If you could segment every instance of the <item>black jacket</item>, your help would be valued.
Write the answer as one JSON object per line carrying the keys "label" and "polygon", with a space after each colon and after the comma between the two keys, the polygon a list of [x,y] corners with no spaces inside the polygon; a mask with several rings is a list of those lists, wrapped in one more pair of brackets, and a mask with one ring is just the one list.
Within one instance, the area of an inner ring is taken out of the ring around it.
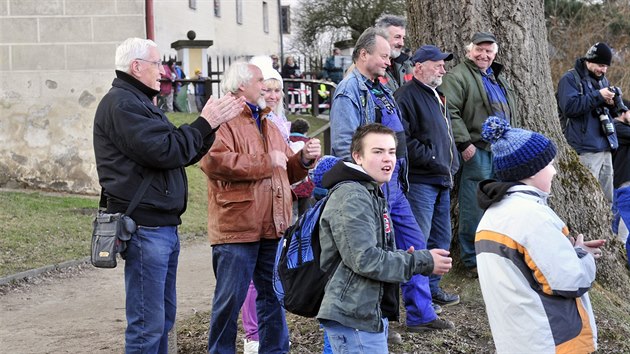
{"label": "black jacket", "polygon": [[130,215],[138,225],[151,226],[166,226],[179,225],[181,221],[180,216],[186,210],[187,196],[187,179],[184,167],[200,160],[208,150],[214,140],[214,131],[204,118],[200,117],[189,125],[185,124],[178,129],[170,122],[162,111],[152,103],[152,98],[159,92],[146,86],[126,73],[117,71],[110,91],[104,96],[97,109],[94,120],[93,141],[99,181],[107,198],[107,212],[124,212],[145,177],[153,172],[154,178],[135,211]]}
{"label": "black jacket", "polygon": [[[399,106],[403,120],[405,131],[409,165],[409,182],[415,183],[431,184],[450,188],[453,184],[453,178],[459,167],[459,158],[452,131],[450,116],[445,108],[443,113],[440,103],[432,89],[415,78],[413,78],[397,90],[394,95]],[[446,106],[444,95],[437,91],[444,107]]]}
{"label": "black jacket", "polygon": [[607,105],[599,92],[601,88],[609,86],[609,82],[605,76],[598,80],[590,75],[585,62],[585,58],[578,58],[576,62],[574,68],[581,78],[581,88],[575,81],[573,74],[569,72],[565,73],[561,78],[558,85],[558,101],[559,107],[569,119],[565,134],[568,144],[579,154],[593,152],[609,151],[617,147],[617,139],[615,135],[607,136],[603,133],[599,119],[598,108],[608,108],[612,113],[613,107]]}
{"label": "black jacket", "polygon": [[613,152],[614,188],[619,188],[624,182],[630,182],[630,124],[623,123],[615,119],[614,123],[619,143],[618,149]]}

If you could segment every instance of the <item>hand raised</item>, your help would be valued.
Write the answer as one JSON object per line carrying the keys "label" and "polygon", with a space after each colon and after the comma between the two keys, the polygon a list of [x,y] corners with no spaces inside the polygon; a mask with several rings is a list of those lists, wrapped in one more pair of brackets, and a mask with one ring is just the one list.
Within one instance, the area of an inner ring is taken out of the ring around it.
{"label": "hand raised", "polygon": [[316,159],[320,157],[321,155],[321,147],[320,140],[318,139],[313,138],[306,142],[302,150],[302,156],[304,160],[308,160],[308,161]]}
{"label": "hand raised", "polygon": [[231,92],[218,99],[213,98],[215,97],[210,97],[203,109],[200,115],[207,120],[211,127],[216,129],[219,125],[228,121],[229,121],[237,116],[242,112],[245,101],[245,97],[234,97]]}

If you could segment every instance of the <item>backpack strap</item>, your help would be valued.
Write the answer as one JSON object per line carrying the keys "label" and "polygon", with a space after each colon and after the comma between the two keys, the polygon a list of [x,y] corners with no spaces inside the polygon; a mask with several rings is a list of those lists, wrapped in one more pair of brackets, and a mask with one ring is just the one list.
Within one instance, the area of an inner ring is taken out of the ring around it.
{"label": "backpack strap", "polygon": [[580,96],[584,94],[583,86],[581,80],[581,78],[579,74],[575,68],[573,68],[569,70],[568,71],[573,74],[572,75],[575,82],[579,89],[579,94]]}

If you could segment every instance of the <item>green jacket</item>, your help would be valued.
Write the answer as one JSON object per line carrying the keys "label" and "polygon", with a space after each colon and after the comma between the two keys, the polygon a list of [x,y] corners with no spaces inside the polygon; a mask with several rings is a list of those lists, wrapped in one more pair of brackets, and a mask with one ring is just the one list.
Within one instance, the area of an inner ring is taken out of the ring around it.
{"label": "green jacket", "polygon": [[[407,282],[414,274],[431,274],[433,267],[433,258],[427,250],[418,250],[411,254],[405,251],[396,249],[393,230],[387,209],[387,202],[377,184],[363,180],[353,183],[345,183],[337,188],[330,196],[324,208],[320,221],[321,267],[325,270],[333,266],[336,260],[341,256],[341,262],[326,285],[325,294],[317,318],[336,321],[345,326],[368,332],[383,332],[381,303],[386,292],[386,285],[399,286],[391,283]],[[338,171],[333,171],[333,175],[339,175]]]}
{"label": "green jacket", "polygon": [[[490,151],[490,145],[481,139],[481,126],[493,112],[484,87],[480,71],[474,62],[467,58],[445,75],[440,89],[446,97],[447,105],[451,115],[453,133],[455,141],[460,152],[466,149],[471,143],[479,148]],[[514,91],[510,86],[502,73],[503,66],[494,61],[491,67],[499,84],[505,91],[508,104],[510,108],[511,126],[519,128],[520,124],[517,114],[517,99]]]}

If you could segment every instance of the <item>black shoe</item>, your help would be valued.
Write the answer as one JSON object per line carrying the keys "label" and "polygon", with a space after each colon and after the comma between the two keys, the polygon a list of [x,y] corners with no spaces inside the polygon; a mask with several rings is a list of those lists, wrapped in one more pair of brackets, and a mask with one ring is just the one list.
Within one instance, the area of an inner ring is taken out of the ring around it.
{"label": "black shoe", "polygon": [[455,294],[449,294],[442,290],[443,289],[438,289],[437,293],[432,294],[432,298],[433,302],[441,306],[450,306],[458,304],[460,302],[460,298],[459,295]]}
{"label": "black shoe", "polygon": [[453,329],[455,326],[451,321],[442,319],[438,317],[435,320],[425,324],[413,326],[407,326],[407,332],[421,332],[435,330],[444,330]]}

